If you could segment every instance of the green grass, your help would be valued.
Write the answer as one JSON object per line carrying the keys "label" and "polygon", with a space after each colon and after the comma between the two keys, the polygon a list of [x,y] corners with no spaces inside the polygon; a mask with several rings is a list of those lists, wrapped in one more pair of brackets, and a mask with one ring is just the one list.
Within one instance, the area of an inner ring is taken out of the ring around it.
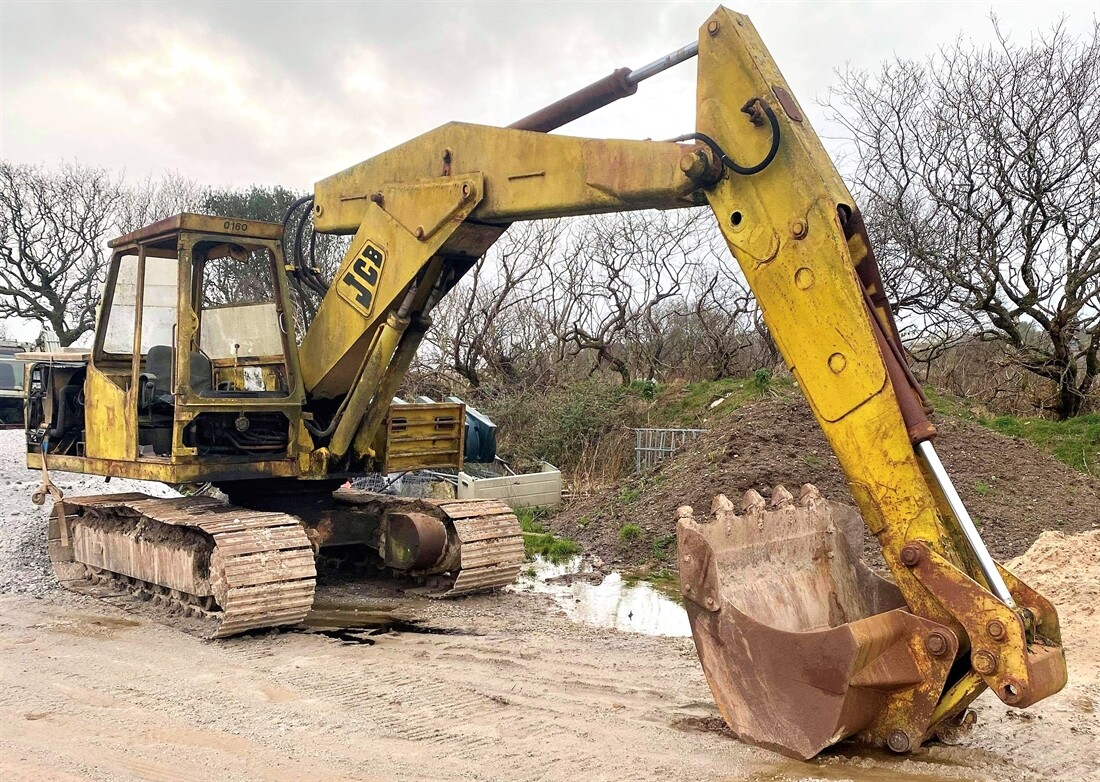
{"label": "green grass", "polygon": [[1000,416],[981,423],[1003,434],[1028,440],[1075,469],[1095,475],[1100,475],[1100,414],[1085,414],[1065,421],[1034,418],[1020,418],[1009,416]]}
{"label": "green grass", "polygon": [[532,559],[537,556],[541,556],[553,563],[560,563],[580,553],[582,549],[576,542],[566,538],[560,538],[551,533],[524,533],[524,540],[525,554],[528,559]]}
{"label": "green grass", "polygon": [[979,496],[984,497],[988,495],[992,491],[992,487],[987,483],[983,481],[979,481],[974,488],[975,491]]}
{"label": "green grass", "polygon": [[521,507],[514,510],[519,521],[521,529],[524,533],[546,533],[546,528],[540,521],[550,515],[549,509],[540,507]]}
{"label": "green grass", "polygon": [[581,553],[581,547],[575,541],[557,536],[547,531],[541,520],[550,514],[545,508],[519,508],[515,510],[523,534],[526,559],[532,559],[537,556],[541,556],[553,563],[559,563]]}
{"label": "green grass", "polygon": [[624,487],[620,492],[619,499],[622,504],[631,504],[637,501],[641,496],[641,492],[640,488],[630,487]]}
{"label": "green grass", "polygon": [[1100,475],[1100,414],[1095,413],[1087,414],[1063,421],[1041,418],[1002,415],[990,418],[974,412],[966,406],[965,401],[939,392],[930,387],[925,387],[925,391],[937,412],[943,414],[976,422],[1002,434],[1030,441],[1039,448],[1075,469],[1094,475]]}
{"label": "green grass", "polygon": [[680,590],[679,572],[662,566],[655,571],[645,568],[632,571],[626,571],[622,573],[623,582],[628,585],[634,585],[640,582],[647,582],[655,589],[674,601],[682,604],[683,600]]}
{"label": "green grass", "polygon": [[772,392],[773,382],[773,376],[770,370],[761,368],[757,370],[753,375],[751,381],[751,386],[754,392],[759,396],[766,396]]}
{"label": "green grass", "polygon": [[[793,388],[795,383],[789,378],[774,378],[766,369],[749,378],[725,378],[720,380],[695,382],[684,385],[672,385],[661,387],[653,404],[651,420],[655,426],[698,428],[704,419],[719,417],[735,410],[747,402],[766,394],[779,393]],[[712,408],[710,404],[720,399],[721,403]]]}
{"label": "green grass", "polygon": [[965,400],[940,392],[931,386],[925,385],[923,389],[927,397],[933,406],[934,410],[938,413],[968,420],[978,420],[977,416],[966,406]]}
{"label": "green grass", "polygon": [[656,381],[650,380],[633,380],[626,388],[627,393],[638,396],[647,401],[651,401],[655,399],[659,389],[659,385]]}
{"label": "green grass", "polygon": [[652,541],[651,551],[654,559],[659,560],[664,560],[669,554],[671,549],[675,547],[676,541],[676,534],[669,534],[658,536]]}
{"label": "green grass", "polygon": [[640,537],[643,531],[639,524],[633,523],[625,523],[620,529],[618,533],[619,540],[625,543],[631,542]]}

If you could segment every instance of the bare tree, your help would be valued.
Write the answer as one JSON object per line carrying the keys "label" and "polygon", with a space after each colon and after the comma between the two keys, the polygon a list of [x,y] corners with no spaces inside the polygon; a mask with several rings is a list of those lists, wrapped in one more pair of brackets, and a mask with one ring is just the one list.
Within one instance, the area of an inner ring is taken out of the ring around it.
{"label": "bare tree", "polygon": [[436,355],[445,366],[475,388],[482,385],[487,373],[506,385],[530,380],[531,370],[543,362],[548,351],[547,335],[537,328],[539,301],[553,282],[544,274],[548,257],[554,252],[562,232],[562,223],[555,221],[539,221],[513,225],[487,254],[483,256],[441,303],[432,316],[434,325],[429,341]]}
{"label": "bare tree", "polygon": [[565,356],[593,355],[592,372],[607,366],[619,375],[624,385],[630,383],[636,367],[651,380],[660,377],[666,368],[666,351],[669,319],[682,309],[682,299],[701,250],[706,244],[705,222],[710,216],[701,210],[629,213],[586,218],[575,227],[567,253],[556,259],[560,268],[555,270],[561,295],[551,319]]}
{"label": "bare tree", "polygon": [[754,299],[740,278],[730,268],[720,264],[715,264],[702,271],[697,282],[699,291],[692,304],[693,326],[690,333],[695,337],[698,360],[706,369],[707,375],[712,379],[727,377],[734,373],[740,356],[752,348],[752,329],[755,312]]}
{"label": "bare tree", "polygon": [[49,323],[63,345],[69,345],[94,327],[96,309],[105,268],[103,257],[105,242],[114,226],[116,210],[122,195],[119,178],[102,169],[65,163],[52,172],[39,167],[1,162],[0,167],[0,315],[16,316]]}
{"label": "bare tree", "polygon": [[1080,413],[1100,372],[1100,201],[1097,196],[1100,179],[1100,26],[1095,24],[1090,37],[1076,41],[1061,26],[1021,47],[997,31],[998,44],[979,52],[961,41],[923,63],[899,60],[886,64],[878,74],[850,70],[834,95],[833,108],[854,139],[859,165],[856,185],[883,258],[888,285],[900,310],[958,339],[960,330],[1005,343],[1008,361],[1053,383],[1054,393],[1044,404],[1062,419]]}
{"label": "bare tree", "polygon": [[473,387],[541,387],[566,378],[577,379],[610,370],[625,384],[638,377],[650,379],[717,377],[774,364],[778,358],[746,284],[707,211],[670,213],[652,212],[516,225],[469,273],[433,313],[434,326],[415,370],[419,387],[441,387],[458,378]]}
{"label": "bare tree", "polygon": [[165,218],[187,211],[195,211],[203,203],[204,193],[195,181],[187,178],[176,172],[168,171],[158,180],[149,175],[142,181],[122,188],[117,211],[117,227],[120,233],[128,233]]}

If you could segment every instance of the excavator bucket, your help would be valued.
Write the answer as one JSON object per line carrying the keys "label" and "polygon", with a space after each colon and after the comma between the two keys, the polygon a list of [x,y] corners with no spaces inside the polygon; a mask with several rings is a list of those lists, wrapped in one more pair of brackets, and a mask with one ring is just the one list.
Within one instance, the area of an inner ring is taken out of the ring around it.
{"label": "excavator bucket", "polygon": [[[709,517],[696,519],[688,506],[679,510],[678,539],[682,590],[700,660],[714,698],[726,723],[742,740],[805,760],[849,735],[905,752],[914,738],[919,744],[958,647],[955,636],[938,625],[909,613],[896,585],[872,572],[860,559],[864,525],[856,509],[823,499],[816,488],[807,483],[796,500],[783,486],[776,486],[769,502],[751,489],[744,495],[740,514],[723,494],[715,498]],[[899,731],[899,719],[909,728]]]}

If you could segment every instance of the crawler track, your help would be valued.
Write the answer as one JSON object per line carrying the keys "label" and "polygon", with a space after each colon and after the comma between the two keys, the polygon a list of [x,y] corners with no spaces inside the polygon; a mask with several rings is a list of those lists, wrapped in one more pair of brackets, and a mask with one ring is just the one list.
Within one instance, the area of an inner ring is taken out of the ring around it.
{"label": "crawler track", "polygon": [[510,507],[498,500],[441,500],[405,498],[354,489],[342,489],[333,495],[338,505],[351,506],[380,519],[388,512],[417,512],[433,516],[442,522],[447,531],[448,549],[443,559],[447,564],[429,571],[413,572],[392,571],[397,575],[415,577],[429,586],[431,595],[437,597],[452,597],[491,590],[514,582],[524,561],[524,542],[518,519]]}
{"label": "crawler track", "polygon": [[[132,493],[66,498],[50,517],[49,552],[59,583],[76,592],[97,597],[203,638],[222,638],[250,630],[301,623],[312,606],[316,579],[315,553],[304,527],[295,516],[277,512],[245,509],[209,497],[152,498],[144,494]],[[450,597],[491,590],[514,582],[524,559],[523,541],[517,518],[508,506],[493,500],[413,500],[359,492],[337,492],[339,501],[375,512],[402,506],[430,513],[446,525],[449,552],[446,572],[403,572],[429,586],[431,596]]]}
{"label": "crawler track", "polygon": [[294,517],[280,513],[249,511],[206,497],[155,499],[142,494],[115,494],[64,499],[62,516],[56,507],[51,519],[49,548],[56,575],[66,588],[109,600],[202,637],[221,638],[253,629],[296,624],[303,619],[313,603],[316,574],[313,551],[301,525]]}

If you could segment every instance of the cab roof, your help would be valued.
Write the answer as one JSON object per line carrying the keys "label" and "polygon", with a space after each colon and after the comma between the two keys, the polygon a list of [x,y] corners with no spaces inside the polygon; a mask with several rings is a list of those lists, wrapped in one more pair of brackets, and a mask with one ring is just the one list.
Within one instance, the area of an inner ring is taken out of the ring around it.
{"label": "cab roof", "polygon": [[114,248],[128,245],[147,244],[160,244],[170,240],[173,245],[178,234],[185,231],[208,234],[220,234],[236,237],[243,237],[272,240],[281,238],[283,234],[283,226],[278,223],[263,221],[221,217],[185,212],[156,222],[123,235],[108,242],[109,247]]}

